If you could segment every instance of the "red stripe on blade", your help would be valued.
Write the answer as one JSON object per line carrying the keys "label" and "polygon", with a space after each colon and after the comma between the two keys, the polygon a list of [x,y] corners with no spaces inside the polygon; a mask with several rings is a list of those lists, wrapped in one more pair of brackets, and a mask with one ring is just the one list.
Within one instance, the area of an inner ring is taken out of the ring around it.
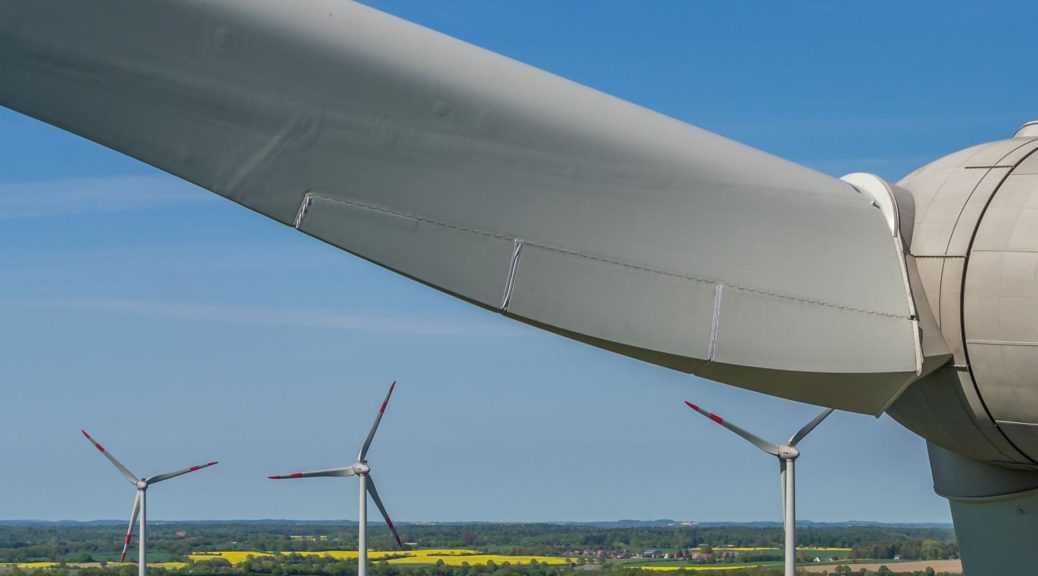
{"label": "red stripe on blade", "polygon": [[380,414],[384,413],[388,403],[389,397],[392,393],[395,388],[396,381],[392,381],[387,397],[382,404],[380,410]]}
{"label": "red stripe on blade", "polygon": [[684,401],[686,402],[684,403],[692,409],[698,411],[700,411],[700,409],[697,405],[692,403],[688,401]]}
{"label": "red stripe on blade", "polygon": [[127,533],[125,537],[125,544],[129,544],[131,540],[131,533]]}
{"label": "red stripe on blade", "polygon": [[711,412],[708,416],[709,418],[719,424],[723,424],[724,422],[723,418]]}
{"label": "red stripe on blade", "polygon": [[303,474],[300,472],[295,472],[290,475],[291,478],[299,478],[303,477]]}

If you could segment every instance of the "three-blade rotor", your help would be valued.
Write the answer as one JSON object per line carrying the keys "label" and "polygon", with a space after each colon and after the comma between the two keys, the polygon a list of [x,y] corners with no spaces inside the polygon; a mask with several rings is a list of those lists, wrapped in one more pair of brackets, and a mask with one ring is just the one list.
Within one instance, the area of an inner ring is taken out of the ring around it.
{"label": "three-blade rotor", "polygon": [[121,474],[137,488],[132,509],[130,521],[125,536],[120,558],[120,562],[124,561],[143,502],[143,492],[151,485],[179,476],[215,465],[218,461],[213,461],[175,471],[144,478],[138,478],[133,474],[97,441],[90,436],[86,431],[81,429],[83,436],[95,446],[116,468]]}
{"label": "three-blade rotor", "polygon": [[358,454],[357,460],[352,466],[314,471],[272,475],[267,478],[278,480],[317,477],[337,477],[364,476],[366,490],[378,508],[387,526],[392,533],[398,545],[403,548],[402,540],[393,523],[376,489],[366,458],[372,442],[396,385],[396,381],[393,381],[390,386],[376,416],[372,426]]}

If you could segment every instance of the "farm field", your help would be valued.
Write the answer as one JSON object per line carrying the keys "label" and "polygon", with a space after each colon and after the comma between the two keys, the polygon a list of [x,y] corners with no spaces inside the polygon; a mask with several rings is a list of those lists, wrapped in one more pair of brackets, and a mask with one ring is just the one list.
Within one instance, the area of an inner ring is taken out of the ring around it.
{"label": "farm field", "polygon": [[[886,566],[895,573],[924,571],[927,567],[932,567],[936,572],[961,573],[962,569],[961,560],[930,560],[926,561],[916,561],[896,562],[892,561],[876,563],[847,564],[856,571],[865,569],[876,572],[882,566]],[[809,565],[797,567],[808,573],[820,573],[826,571],[832,572],[833,565]]]}
{"label": "farm field", "polygon": [[[544,564],[559,565],[570,564],[573,560],[568,558],[552,556],[486,554],[470,549],[419,549],[398,551],[369,551],[368,556],[371,561],[385,560],[390,564],[417,565],[432,565],[442,561],[446,565],[452,566],[473,565],[484,565],[492,562],[498,564],[507,562],[513,564],[528,564],[534,561]],[[241,563],[251,557],[272,557],[275,553],[244,551],[217,551],[187,555],[191,560],[197,562],[215,559],[225,560],[233,565]],[[354,550],[334,550],[330,551],[306,551],[293,553],[301,556],[329,557],[336,559],[357,559],[358,553]],[[279,553],[284,556],[292,553]]]}

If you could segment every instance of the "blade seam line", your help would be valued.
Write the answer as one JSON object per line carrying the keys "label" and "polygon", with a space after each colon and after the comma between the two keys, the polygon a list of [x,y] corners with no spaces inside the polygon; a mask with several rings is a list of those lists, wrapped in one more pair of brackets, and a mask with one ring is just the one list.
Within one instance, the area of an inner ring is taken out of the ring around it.
{"label": "blade seam line", "polygon": [[[311,196],[331,202],[433,225],[494,239],[514,242],[515,238],[479,229],[437,220],[427,217],[408,214],[367,203],[330,197],[312,192]],[[528,245],[549,251],[627,268],[700,283],[718,285],[720,281],[702,278],[682,273],[595,255],[524,239],[524,245]],[[912,320],[912,316],[871,310],[823,301],[807,297],[784,294],[764,289],[731,284],[725,284],[727,288],[738,290],[743,292],[768,296],[801,303],[816,305],[839,310],[901,320]]]}
{"label": "blade seam line", "polygon": [[723,295],[723,291],[725,286],[722,282],[716,285],[715,293],[713,313],[707,359],[712,362],[715,358],[717,337],[719,329],[720,314]]}
{"label": "blade seam line", "polygon": [[513,252],[507,277],[505,290],[502,301],[501,308],[502,311],[507,311],[509,306],[515,278],[519,261],[524,243],[523,239],[515,239]]}
{"label": "blade seam line", "polygon": [[297,212],[297,214],[293,222],[293,227],[298,230],[302,224],[311,206],[314,193],[308,191],[304,196]]}

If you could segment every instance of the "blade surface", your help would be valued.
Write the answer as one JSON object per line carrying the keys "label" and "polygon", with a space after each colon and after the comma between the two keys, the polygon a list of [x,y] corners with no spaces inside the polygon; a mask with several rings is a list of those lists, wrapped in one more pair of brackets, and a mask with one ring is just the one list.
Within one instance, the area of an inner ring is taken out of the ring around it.
{"label": "blade surface", "polygon": [[365,461],[367,453],[388,404],[388,402],[395,388],[396,381],[393,381],[380,408],[373,424],[359,453],[358,458],[359,461]]}
{"label": "blade surface", "polygon": [[124,562],[128,546],[129,546],[136,523],[140,509],[141,501],[141,492],[139,489],[135,496],[134,502],[128,528],[125,536],[120,558],[120,562]]}
{"label": "blade surface", "polygon": [[190,467],[176,471],[153,476],[146,479],[146,483],[150,485],[179,476],[205,468],[218,464],[218,461],[212,461],[207,463]]}
{"label": "blade surface", "polygon": [[366,484],[367,490],[382,515],[387,526],[394,536],[399,547],[403,549],[403,544],[399,534],[390,518],[380,497],[379,496],[372,477],[369,473]]}
{"label": "blade surface", "polygon": [[795,446],[809,434],[816,427],[832,413],[833,409],[830,408],[825,410],[819,414],[798,431],[789,439],[788,444]]}
{"label": "blade surface", "polygon": [[86,431],[81,429],[81,431],[85,438],[93,444],[120,472],[127,480],[134,484],[139,480],[99,443],[90,436]]}
{"label": "blade surface", "polygon": [[257,0],[97,0],[90,2],[35,0],[0,3],[0,104],[58,126],[160,168],[351,253],[498,313],[583,342],[685,372],[788,398],[876,414],[917,375],[919,339],[899,257],[883,215],[866,196],[844,182],[364,6],[358,2]]}
{"label": "blade surface", "polygon": [[735,433],[767,453],[778,456],[780,448],[776,445],[768,442],[748,431],[732,423],[713,413],[704,410],[697,405],[685,400],[686,405],[695,411]]}
{"label": "blade surface", "polygon": [[330,469],[306,472],[294,472],[289,474],[268,476],[269,479],[290,479],[316,477],[346,477],[356,475],[352,465],[351,467]]}

